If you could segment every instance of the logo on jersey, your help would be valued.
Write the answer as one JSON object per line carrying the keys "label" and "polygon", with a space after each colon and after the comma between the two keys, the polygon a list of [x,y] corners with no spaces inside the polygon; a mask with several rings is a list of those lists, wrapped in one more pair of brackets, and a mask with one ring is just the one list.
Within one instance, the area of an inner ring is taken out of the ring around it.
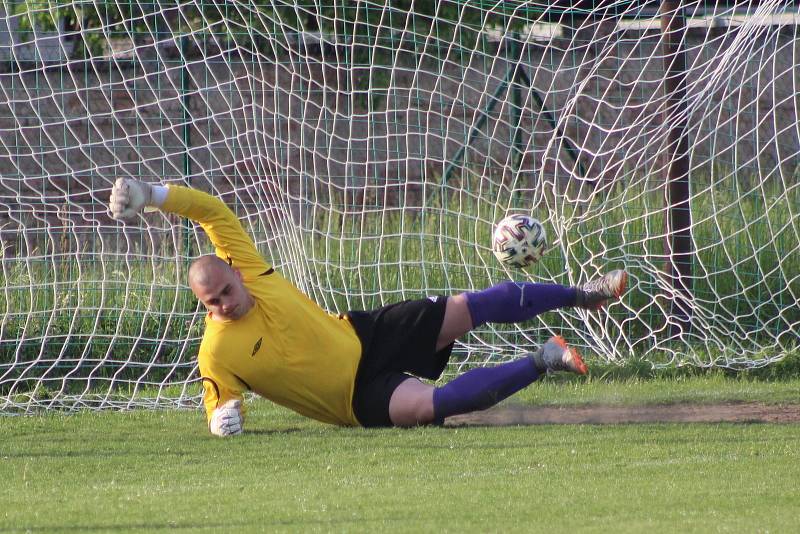
{"label": "logo on jersey", "polygon": [[427,297],[431,302],[437,302],[439,297],[437,296],[431,296]]}
{"label": "logo on jersey", "polygon": [[252,357],[254,357],[260,348],[262,344],[263,337],[262,338],[258,338],[260,339],[255,343],[251,356]]}

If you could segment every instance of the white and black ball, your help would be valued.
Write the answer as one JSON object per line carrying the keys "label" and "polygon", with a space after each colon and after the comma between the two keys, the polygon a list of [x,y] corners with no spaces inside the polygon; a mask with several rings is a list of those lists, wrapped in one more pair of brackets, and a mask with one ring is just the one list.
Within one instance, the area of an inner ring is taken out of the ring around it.
{"label": "white and black ball", "polygon": [[547,247],[547,241],[545,229],[540,221],[532,217],[521,214],[514,214],[506,217],[497,224],[494,231],[492,245],[494,254],[500,262],[509,267],[525,268],[535,263],[541,258]]}

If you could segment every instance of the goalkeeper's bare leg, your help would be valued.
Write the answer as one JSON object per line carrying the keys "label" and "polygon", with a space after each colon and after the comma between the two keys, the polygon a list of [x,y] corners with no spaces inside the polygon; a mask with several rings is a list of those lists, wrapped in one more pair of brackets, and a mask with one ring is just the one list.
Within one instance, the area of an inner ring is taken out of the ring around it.
{"label": "goalkeeper's bare leg", "polygon": [[[407,379],[396,388],[390,400],[389,413],[392,423],[398,426],[411,426],[443,421],[445,417],[488,408],[530,384],[546,371],[567,371],[585,375],[589,371],[577,351],[569,346],[561,336],[554,336],[536,351],[516,360],[490,368],[479,368],[471,370],[438,389],[412,378]],[[614,271],[581,287],[507,282],[480,292],[466,293],[449,298],[436,347],[437,353],[474,328],[488,322],[513,323],[528,320],[543,312],[563,307],[577,306],[593,310],[600,309],[607,300],[621,296],[627,285],[627,274],[623,271]]]}
{"label": "goalkeeper's bare leg", "polygon": [[551,371],[567,371],[586,375],[587,369],[576,350],[568,346],[561,336],[554,336],[537,350],[513,361],[492,367],[474,368],[441,387],[433,387],[414,378],[408,378],[395,389],[389,402],[389,417],[395,426],[413,426],[442,421],[449,416],[487,409],[534,382],[541,374]]}

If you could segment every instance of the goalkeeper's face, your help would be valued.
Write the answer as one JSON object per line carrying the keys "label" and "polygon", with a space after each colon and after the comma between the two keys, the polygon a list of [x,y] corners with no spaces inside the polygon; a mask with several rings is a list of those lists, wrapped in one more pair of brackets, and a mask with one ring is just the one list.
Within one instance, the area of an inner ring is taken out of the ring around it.
{"label": "goalkeeper's face", "polygon": [[214,276],[210,276],[202,283],[190,284],[194,293],[212,315],[213,318],[221,320],[236,320],[245,315],[253,307],[253,300],[243,283],[240,272],[225,265],[224,268],[215,269]]}

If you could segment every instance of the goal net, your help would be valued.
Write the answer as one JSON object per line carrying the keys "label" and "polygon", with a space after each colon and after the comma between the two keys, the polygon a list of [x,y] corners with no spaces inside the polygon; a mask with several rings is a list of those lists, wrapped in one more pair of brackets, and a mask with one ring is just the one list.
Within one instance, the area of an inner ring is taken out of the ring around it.
{"label": "goal net", "polygon": [[[195,361],[205,314],[187,288],[186,269],[193,259],[212,250],[199,227],[157,211],[125,226],[110,219],[106,206],[112,182],[119,176],[195,187],[211,192],[231,206],[274,267],[327,310],[335,312],[376,307],[405,299],[477,289],[509,279],[577,285],[615,267],[630,271],[630,290],[601,314],[570,310],[548,313],[523,325],[486,325],[459,341],[449,372],[506,360],[557,332],[590,355],[616,362],[639,357],[658,365],[686,364],[740,368],[768,365],[794,350],[800,331],[800,159],[798,5],[786,2],[496,1],[393,2],[194,0],[6,0],[0,4],[0,261],[0,413],[62,407],[196,406],[201,391]],[[544,222],[551,245],[544,259],[528,272],[506,270],[492,257],[490,237],[494,223],[511,213],[530,214]]]}

